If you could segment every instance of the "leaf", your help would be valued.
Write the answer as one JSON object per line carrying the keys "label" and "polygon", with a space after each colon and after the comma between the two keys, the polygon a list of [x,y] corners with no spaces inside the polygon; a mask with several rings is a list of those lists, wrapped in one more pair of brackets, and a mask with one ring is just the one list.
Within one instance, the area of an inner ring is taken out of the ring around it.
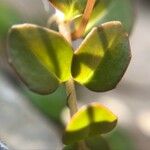
{"label": "leaf", "polygon": [[[85,140],[86,145],[88,148],[88,150],[110,150],[109,146],[106,140],[100,136],[95,136],[97,137],[86,139],[88,140]],[[76,144],[71,145],[65,146],[63,150],[78,150],[79,148],[80,147]]]}
{"label": "leaf", "polygon": [[[85,33],[86,34],[95,26],[100,26],[98,25],[102,24],[106,22],[113,21],[115,21],[113,20],[122,22],[126,30],[126,31],[130,32],[132,28],[134,20],[133,6],[132,3],[133,3],[132,0],[100,0],[99,3],[97,2],[95,7],[91,16],[88,24],[86,28]],[[75,18],[75,28],[78,28],[82,16],[77,17],[79,18]]]}
{"label": "leaf", "polygon": [[63,143],[67,145],[70,144],[74,143],[81,140],[94,136],[99,134],[103,134],[111,131],[116,125],[117,121],[117,117],[109,110],[105,107],[97,103],[93,103],[93,104],[86,106],[82,107],[71,119],[66,128],[63,138]]}
{"label": "leaf", "polygon": [[116,21],[112,22],[110,22],[106,23],[99,27],[95,28],[89,33],[85,39],[81,44],[79,48],[75,53],[73,58],[72,69],[72,75],[74,78],[74,80],[81,84],[85,86],[89,89],[93,91],[101,92],[110,90],[114,88],[118,83],[121,79],[126,70],[131,58],[130,47],[127,33],[125,31],[120,22]]}
{"label": "leaf", "polygon": [[32,90],[39,93],[43,94],[47,94],[53,92],[58,86],[58,84],[67,81],[71,76],[70,72],[72,56],[73,56],[73,52],[71,47],[69,43],[58,33],[48,29],[38,26],[30,24],[25,24],[21,25],[16,25],[12,27],[9,33],[8,46],[9,44],[9,58],[10,62],[25,84]]}
{"label": "leaf", "polygon": [[58,0],[49,0],[52,4],[54,6],[64,13],[66,19],[72,19],[77,16],[81,15],[84,10],[86,6],[86,1],[88,0],[81,0],[83,1],[79,0],[60,0],[62,1]]}

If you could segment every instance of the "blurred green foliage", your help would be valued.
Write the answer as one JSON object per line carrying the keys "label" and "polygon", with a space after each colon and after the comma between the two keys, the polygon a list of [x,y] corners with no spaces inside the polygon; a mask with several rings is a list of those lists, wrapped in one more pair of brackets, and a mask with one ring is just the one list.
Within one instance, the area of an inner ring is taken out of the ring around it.
{"label": "blurred green foliage", "polygon": [[21,17],[14,8],[13,8],[6,4],[0,3],[0,38],[1,38],[5,37],[10,27],[14,24],[20,23],[21,21]]}
{"label": "blurred green foliage", "polygon": [[55,92],[49,95],[40,95],[32,92],[27,89],[25,90],[24,91],[25,96],[36,106],[47,116],[48,116],[48,118],[53,120],[59,123],[61,123],[61,113],[63,109],[66,105],[67,102],[66,101],[67,98],[64,86],[62,84]]}
{"label": "blurred green foliage", "polygon": [[117,128],[116,130],[112,132],[108,135],[105,136],[107,137],[105,137],[109,144],[111,148],[111,150],[135,150],[135,146],[134,146],[132,138],[128,135],[130,134],[124,129],[122,128]]}

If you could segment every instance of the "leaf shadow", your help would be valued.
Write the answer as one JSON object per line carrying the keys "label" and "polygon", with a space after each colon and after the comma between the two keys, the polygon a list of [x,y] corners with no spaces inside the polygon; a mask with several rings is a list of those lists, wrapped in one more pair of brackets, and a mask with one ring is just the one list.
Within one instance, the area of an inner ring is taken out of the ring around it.
{"label": "leaf shadow", "polygon": [[[73,77],[78,77],[76,76],[80,75],[82,67],[82,64],[90,69],[90,70],[95,71],[95,70],[105,56],[105,55],[108,51],[109,53],[108,48],[109,43],[105,32],[103,28],[103,26],[101,26],[97,28],[98,34],[98,40],[100,41],[102,48],[103,49],[98,49],[100,54],[101,50],[102,51],[104,52],[104,56],[99,55],[95,55],[91,53],[85,52],[83,52],[77,55],[75,54],[73,58],[72,65],[72,73]],[[82,45],[87,44],[88,44],[86,40],[87,40],[87,39],[81,43],[81,47],[82,49]],[[91,52],[92,46],[91,44],[91,49],[89,49]],[[90,36],[88,40],[91,38]],[[98,43],[94,43],[92,44],[96,44]],[[80,51],[80,50],[81,49],[77,50]]]}
{"label": "leaf shadow", "polygon": [[[44,44],[46,48],[47,55],[49,56],[49,60],[51,61],[54,66],[54,69],[53,67],[56,76],[59,77],[60,77],[61,73],[60,69],[61,69],[58,62],[57,56],[55,50],[54,44],[52,42],[50,38],[48,38],[49,36],[49,34],[45,32],[41,32],[41,28],[39,29],[37,29],[37,34],[38,32],[39,37]],[[52,40],[54,40],[53,38]]]}

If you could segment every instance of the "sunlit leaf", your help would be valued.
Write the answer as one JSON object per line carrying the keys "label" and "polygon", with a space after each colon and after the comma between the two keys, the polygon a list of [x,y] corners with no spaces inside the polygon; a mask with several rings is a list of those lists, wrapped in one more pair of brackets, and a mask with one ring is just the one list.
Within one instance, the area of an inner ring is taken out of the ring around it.
{"label": "sunlit leaf", "polygon": [[118,83],[121,79],[130,61],[131,56],[130,51],[130,47],[127,33],[125,31],[120,22],[114,21],[115,22],[110,22],[106,23],[99,27],[95,28],[90,32],[82,43],[78,50],[76,51],[74,56],[73,58],[72,71],[72,75],[74,78],[74,80],[85,86],[91,90],[96,91],[107,91],[113,89]]}
{"label": "sunlit leaf", "polygon": [[[89,150],[110,150],[109,146],[106,140],[100,136],[98,136],[91,138],[87,139],[84,141],[86,145],[86,146],[88,149]],[[63,150],[80,150],[79,147],[79,145],[78,144],[75,144],[71,145],[65,146]]]}
{"label": "sunlit leaf", "polygon": [[90,104],[92,105],[82,107],[72,118],[68,124],[65,131],[63,138],[63,143],[65,144],[69,144],[74,143],[81,140],[94,136],[99,134],[103,134],[109,132],[115,127],[117,122],[117,118],[110,110],[103,106],[97,103]]}
{"label": "sunlit leaf", "polygon": [[79,0],[49,0],[52,4],[53,5],[57,8],[64,13],[65,17],[65,18],[70,19],[72,19],[77,16],[81,15],[84,10],[86,6],[86,1],[88,0],[81,0],[83,1]]}
{"label": "sunlit leaf", "polygon": [[[121,21],[124,26],[126,30],[126,31],[130,32],[132,28],[134,20],[133,5],[133,1],[131,0],[101,0],[95,4],[95,7],[91,16],[88,24],[86,28],[85,33],[86,34],[95,26],[97,26],[103,23],[110,21]],[[81,18],[83,16],[80,16],[74,20],[76,25],[75,29],[76,28],[78,28],[79,22],[80,24]]]}
{"label": "sunlit leaf", "polygon": [[8,43],[9,47],[9,60],[12,65],[23,80],[30,89],[39,93],[46,94],[47,94],[54,91],[58,86],[58,84],[67,81],[70,77],[71,76],[70,72],[72,56],[73,54],[72,49],[70,45],[60,34],[48,29],[38,26],[30,24],[25,24],[21,25],[16,25],[11,28],[9,35]]}

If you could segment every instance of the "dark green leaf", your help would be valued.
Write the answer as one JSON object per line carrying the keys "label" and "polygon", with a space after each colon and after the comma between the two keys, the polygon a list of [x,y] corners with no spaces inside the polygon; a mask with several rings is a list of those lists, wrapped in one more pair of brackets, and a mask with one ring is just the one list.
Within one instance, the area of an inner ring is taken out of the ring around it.
{"label": "dark green leaf", "polygon": [[74,78],[74,80],[85,86],[91,90],[96,91],[107,91],[113,89],[118,83],[121,79],[130,61],[131,56],[130,51],[130,47],[127,33],[125,31],[120,22],[115,21],[113,22],[108,22],[97,28],[95,28],[90,32],[82,43],[78,50],[75,53],[75,54],[73,58],[72,71],[72,75]]}
{"label": "dark green leaf", "polygon": [[[97,137],[87,139],[86,141],[85,139],[85,143],[88,149],[89,150],[110,150],[109,146],[106,140],[100,136],[95,136]],[[78,144],[75,144],[71,145],[65,146],[63,150],[80,150],[79,147],[79,145]]]}

